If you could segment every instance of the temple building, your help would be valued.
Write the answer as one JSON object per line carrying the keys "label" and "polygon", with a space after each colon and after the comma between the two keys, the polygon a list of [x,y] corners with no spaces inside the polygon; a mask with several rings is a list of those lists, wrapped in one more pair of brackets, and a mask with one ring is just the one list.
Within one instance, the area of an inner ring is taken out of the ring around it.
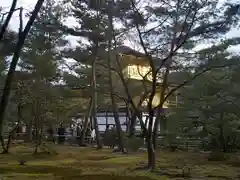
{"label": "temple building", "polygon": [[[145,54],[136,51],[126,46],[121,46],[117,48],[118,56],[112,56],[113,62],[117,61],[117,57],[119,64],[114,65],[120,67],[127,86],[129,92],[136,107],[137,106],[145,93],[150,90],[152,84],[151,73],[151,67],[148,59]],[[104,131],[106,127],[106,124],[115,124],[113,115],[111,107],[103,107],[98,109],[97,117],[100,131]],[[128,122],[132,112],[131,110],[133,109],[130,104],[128,104],[123,100],[118,100],[117,102],[119,119],[122,125],[122,129],[126,130],[126,125]],[[179,91],[176,91],[170,96],[164,104],[161,110],[163,115],[168,113],[172,109],[177,108],[179,101]],[[163,65],[160,69],[158,74],[156,92],[152,102],[153,107],[158,106],[160,101],[160,96],[162,88],[162,75],[166,68]],[[166,92],[170,90],[177,85],[183,82],[184,77],[183,73],[175,72],[170,72],[168,79],[168,86]],[[127,98],[126,92],[122,81],[117,73],[113,71],[112,76],[114,84],[115,91],[119,96]],[[142,113],[142,118],[144,122],[148,115],[147,109],[148,99],[149,98],[145,98],[142,103],[140,109]],[[153,58],[153,62],[156,68],[160,67],[162,63],[161,59]],[[136,130],[140,130],[139,120],[136,126]],[[160,126],[164,127],[166,123],[161,121]],[[150,93],[146,96],[149,97]],[[162,119],[165,120],[165,118]]]}

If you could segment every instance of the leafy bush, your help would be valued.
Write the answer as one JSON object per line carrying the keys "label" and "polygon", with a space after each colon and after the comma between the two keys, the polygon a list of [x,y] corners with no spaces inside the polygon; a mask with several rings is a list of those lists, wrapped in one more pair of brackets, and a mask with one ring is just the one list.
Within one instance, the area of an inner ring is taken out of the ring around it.
{"label": "leafy bush", "polygon": [[139,149],[140,148],[144,146],[144,139],[142,138],[132,137],[130,138],[126,137],[125,140],[125,145],[126,149],[133,152],[137,152]]}
{"label": "leafy bush", "polygon": [[210,138],[204,137],[206,138],[203,138],[200,145],[199,146],[200,149],[206,151],[208,151],[212,149],[212,145],[209,139]]}
{"label": "leafy bush", "polygon": [[224,153],[219,151],[220,152],[215,152],[213,151],[208,158],[208,161],[224,161],[229,159],[229,157],[225,154]]}
{"label": "leafy bush", "polygon": [[165,136],[163,143],[164,141],[164,145],[168,150],[169,148],[171,152],[174,152],[178,149],[180,141],[179,143],[179,141],[176,137],[176,135],[171,133],[170,135],[170,133],[166,135],[166,138]]}
{"label": "leafy bush", "polygon": [[117,145],[118,141],[117,143],[117,136],[115,132],[111,130],[110,130],[106,132],[105,131],[103,138],[103,144],[106,146],[113,146]]}

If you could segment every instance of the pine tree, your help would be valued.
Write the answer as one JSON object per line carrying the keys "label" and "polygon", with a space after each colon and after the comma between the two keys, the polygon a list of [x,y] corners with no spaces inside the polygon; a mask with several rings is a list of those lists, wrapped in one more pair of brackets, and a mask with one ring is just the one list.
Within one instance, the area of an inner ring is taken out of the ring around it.
{"label": "pine tree", "polygon": [[51,100],[52,96],[51,91],[51,83],[59,79],[59,65],[61,61],[60,53],[59,48],[63,47],[67,42],[64,38],[63,34],[60,29],[61,22],[65,15],[61,5],[52,0],[47,0],[44,4],[30,31],[25,43],[23,51],[21,54],[21,61],[19,65],[23,71],[29,72],[31,77],[31,98],[33,102],[32,107],[32,115],[35,116],[36,121],[32,123],[32,119],[28,122],[29,136],[30,136],[32,127],[29,127],[34,123],[36,127],[37,125],[41,127],[43,122],[41,122],[39,117],[46,113],[47,109],[46,103]]}
{"label": "pine tree", "polygon": [[[80,28],[73,29],[67,28],[67,32],[75,36],[87,39],[86,40],[90,43],[86,44],[80,43],[81,46],[75,49],[75,51],[70,53],[70,57],[74,58],[78,62],[76,63],[82,65],[79,69],[74,70],[79,74],[81,79],[85,81],[85,88],[92,88],[91,94],[91,98],[92,108],[91,112],[96,135],[97,144],[100,149],[101,145],[100,138],[97,121],[96,114],[98,103],[100,101],[99,96],[98,90],[105,91],[101,88],[106,88],[106,83],[107,77],[105,73],[103,66],[99,66],[102,62],[101,54],[105,55],[104,54],[106,47],[106,38],[105,40],[106,28],[108,23],[106,18],[100,11],[99,5],[90,7],[88,3],[83,1],[72,1],[71,3],[73,7],[72,9],[73,15],[77,20],[79,24]],[[82,81],[80,80],[79,83]]]}

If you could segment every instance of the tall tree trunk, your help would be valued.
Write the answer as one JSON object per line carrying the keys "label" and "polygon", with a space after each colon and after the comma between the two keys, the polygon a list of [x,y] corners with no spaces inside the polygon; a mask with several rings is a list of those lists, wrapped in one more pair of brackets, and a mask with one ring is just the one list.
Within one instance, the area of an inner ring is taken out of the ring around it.
{"label": "tall tree trunk", "polygon": [[224,121],[224,111],[221,111],[220,116],[220,122],[219,126],[220,130],[219,139],[220,144],[223,151],[223,152],[227,152],[228,150],[226,140],[224,134],[223,126],[225,125],[223,125]]}
{"label": "tall tree trunk", "polygon": [[21,109],[22,111],[22,105],[20,101],[17,108],[18,118],[17,125],[13,128],[9,134],[8,139],[7,145],[3,153],[9,153],[9,150],[13,140],[15,138],[17,131],[21,125],[22,114]]}
{"label": "tall tree trunk", "polygon": [[38,149],[39,145],[38,147],[39,135],[39,128],[37,124],[35,122],[35,145],[34,154],[37,154],[38,153]]}
{"label": "tall tree trunk", "polygon": [[154,166],[154,160],[155,154],[152,142],[152,130],[154,115],[154,111],[152,108],[149,112],[149,116],[148,131],[146,139],[147,144],[148,160],[148,168],[150,168]]}
{"label": "tall tree trunk", "polygon": [[[145,99],[148,94],[148,93],[146,90],[140,100],[140,101],[136,107],[135,102],[134,104],[133,99],[132,95],[131,95],[129,90],[128,85],[124,77],[122,70],[123,70],[121,64],[120,65],[119,55],[118,55],[116,50],[117,48],[117,43],[115,35],[115,30],[114,32],[112,21],[111,24],[111,31],[112,37],[114,44],[114,48],[117,65],[118,69],[117,74],[119,75],[120,79],[123,84],[124,89],[128,100],[129,105],[130,104],[133,111],[134,112],[132,116],[134,118],[130,118],[131,120],[130,126],[131,126],[129,130],[129,135],[130,137],[134,135],[135,131],[136,117],[138,117],[140,121],[142,121],[141,117],[141,113],[139,109],[141,107],[142,103]],[[109,9],[109,10],[114,9],[110,6],[112,6],[114,1],[110,0],[111,2]],[[147,130],[145,127],[141,127],[144,129],[144,132],[147,132]],[[109,15],[111,15],[111,11],[110,10]],[[142,122],[141,124],[143,124]]]}
{"label": "tall tree trunk", "polygon": [[112,1],[109,1],[108,10],[109,29],[108,36],[108,69],[109,83],[110,93],[112,105],[112,109],[115,121],[117,134],[118,140],[118,144],[119,148],[122,153],[126,153],[124,146],[124,142],[123,138],[121,125],[118,114],[118,110],[115,97],[114,94],[114,90],[112,78],[112,74],[111,69],[112,69],[111,64],[111,59],[112,45],[113,29],[112,14],[111,10],[113,6],[112,5]]}
{"label": "tall tree trunk", "polygon": [[142,117],[142,113],[140,113],[139,109],[140,109],[144,100],[146,99],[148,92],[143,92],[145,93],[141,96],[140,100],[135,108],[133,108],[133,112],[131,118],[131,123],[129,132],[129,136],[131,137],[135,134],[135,130],[136,122],[137,118],[138,118],[140,122],[141,128],[143,134],[147,135],[147,127],[143,121]]}
{"label": "tall tree trunk", "polygon": [[155,152],[157,148],[157,145],[158,129],[160,121],[164,121],[162,114],[163,105],[165,101],[165,93],[167,86],[168,77],[169,73],[169,66],[167,66],[166,69],[166,71],[164,75],[163,80],[160,96],[160,100],[159,105],[157,111],[157,115],[154,123],[153,134],[152,140],[153,150],[152,160],[151,169],[154,170],[156,169],[156,154]]}
{"label": "tall tree trunk", "polygon": [[27,143],[28,142],[32,142],[32,130],[33,124],[33,120],[32,117],[29,121],[28,123],[27,121],[26,127],[27,125],[26,138]]}
{"label": "tall tree trunk", "polygon": [[146,140],[147,144],[148,158],[148,168],[150,168],[154,169],[155,166],[156,168],[155,154],[155,150],[153,146],[153,122],[155,114],[155,111],[152,104],[154,97],[156,93],[156,81],[157,73],[153,64],[151,64],[152,70],[152,80],[153,78],[151,92],[149,97],[148,106],[149,119],[147,135]]}
{"label": "tall tree trunk", "polygon": [[92,97],[90,101],[89,107],[85,116],[84,122],[83,124],[83,128],[80,135],[80,140],[79,145],[84,145],[85,136],[89,122],[89,120],[92,110]]}
{"label": "tall tree trunk", "polygon": [[17,1],[18,0],[13,0],[10,10],[5,21],[1,27],[0,34],[0,41],[1,41],[4,35],[4,33],[5,33],[11,19],[16,7]]}
{"label": "tall tree trunk", "polygon": [[131,118],[130,120],[131,116],[131,110],[128,105],[128,103],[126,103],[126,133],[129,133],[131,124]]}
{"label": "tall tree trunk", "polygon": [[130,123],[128,131],[129,133],[129,137],[133,137],[135,135],[136,127],[135,129],[137,118],[137,117],[136,113],[131,113],[131,117],[129,117],[130,119]]}
{"label": "tall tree trunk", "polygon": [[39,119],[41,118],[36,118],[34,119],[38,121],[35,122],[36,130],[36,135],[35,139],[36,141],[35,148],[34,152],[35,154],[39,152],[38,151],[39,148],[42,144],[43,128],[43,124],[44,122]]}
{"label": "tall tree trunk", "polygon": [[12,81],[14,76],[14,74],[19,58],[21,50],[24,44],[24,42],[31,27],[33,23],[36,18],[39,11],[44,1],[45,0],[38,0],[38,1],[32,13],[31,17],[30,17],[24,30],[19,37],[19,39],[16,46],[16,50],[15,51],[11,62],[10,67],[8,71],[7,78],[6,78],[2,96],[1,98],[0,107],[0,136],[1,142],[5,143],[2,141],[3,137],[2,136],[3,124],[6,108],[8,104],[9,95],[10,95]]}
{"label": "tall tree trunk", "polygon": [[96,63],[98,48],[98,41],[97,41],[93,44],[95,44],[93,55],[92,70],[92,114],[94,125],[94,126],[96,137],[97,148],[100,149],[102,148],[102,144],[101,142],[99,129],[96,115],[97,109],[97,89],[96,84]]}

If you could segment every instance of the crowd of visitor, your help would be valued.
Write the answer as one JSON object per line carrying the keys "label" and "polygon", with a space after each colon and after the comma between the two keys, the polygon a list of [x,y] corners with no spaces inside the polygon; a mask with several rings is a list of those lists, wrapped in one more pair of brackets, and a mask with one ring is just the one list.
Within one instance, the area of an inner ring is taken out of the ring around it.
{"label": "crowd of visitor", "polygon": [[[64,144],[65,141],[67,137],[75,137],[76,139],[80,139],[81,133],[83,130],[83,126],[80,124],[79,123],[76,127],[68,128],[70,129],[65,128],[61,123],[59,127],[57,130],[57,134],[56,137],[53,128],[49,128],[48,130],[49,138],[52,142],[60,144]],[[107,124],[106,129],[103,134],[101,134],[103,137],[103,144],[106,146],[110,146],[108,147],[113,148],[115,147],[117,135],[116,131],[116,127],[114,124],[110,129],[110,125],[108,125]],[[95,139],[96,141],[96,136],[95,129],[88,127],[86,130],[85,134],[85,138],[89,139],[88,140],[88,143],[94,143]]]}

